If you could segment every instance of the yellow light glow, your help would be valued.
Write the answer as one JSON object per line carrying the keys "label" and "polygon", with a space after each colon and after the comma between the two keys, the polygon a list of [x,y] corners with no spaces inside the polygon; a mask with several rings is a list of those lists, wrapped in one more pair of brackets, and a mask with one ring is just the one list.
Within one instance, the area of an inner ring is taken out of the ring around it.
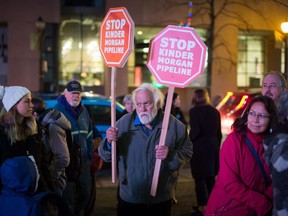
{"label": "yellow light glow", "polygon": [[148,47],[146,48],[141,49],[143,50],[143,53],[148,53],[149,52],[149,48]]}
{"label": "yellow light glow", "polygon": [[62,55],[64,55],[68,53],[69,53],[72,48],[73,40],[72,38],[67,39],[69,40],[64,41],[64,44],[62,48]]}
{"label": "yellow light glow", "polygon": [[86,72],[82,72],[80,76],[83,78],[86,78],[87,77],[87,73]]}
{"label": "yellow light glow", "polygon": [[246,95],[244,95],[241,100],[239,104],[237,105],[233,111],[235,111],[239,109],[245,104],[247,99],[248,99],[248,96]]}
{"label": "yellow light glow", "polygon": [[288,21],[284,22],[281,24],[281,29],[283,33],[288,33]]}
{"label": "yellow light glow", "polygon": [[222,104],[225,104],[228,99],[233,95],[233,92],[227,92],[226,96],[223,98],[221,102],[217,105],[216,109],[220,110],[219,109],[224,105]]}
{"label": "yellow light glow", "polygon": [[99,50],[99,46],[97,40],[92,40],[87,46],[87,54],[91,56],[94,62],[95,61],[99,61],[103,60],[101,58],[101,54]]}

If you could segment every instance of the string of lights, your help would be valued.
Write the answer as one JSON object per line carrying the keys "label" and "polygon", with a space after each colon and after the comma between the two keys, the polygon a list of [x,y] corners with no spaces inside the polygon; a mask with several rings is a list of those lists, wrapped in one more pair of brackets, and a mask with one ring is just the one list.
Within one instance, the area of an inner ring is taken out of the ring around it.
{"label": "string of lights", "polygon": [[191,27],[192,15],[193,15],[192,13],[192,9],[193,5],[192,1],[189,1],[188,4],[188,14],[186,23],[185,24],[182,20],[179,24],[179,26],[186,27]]}

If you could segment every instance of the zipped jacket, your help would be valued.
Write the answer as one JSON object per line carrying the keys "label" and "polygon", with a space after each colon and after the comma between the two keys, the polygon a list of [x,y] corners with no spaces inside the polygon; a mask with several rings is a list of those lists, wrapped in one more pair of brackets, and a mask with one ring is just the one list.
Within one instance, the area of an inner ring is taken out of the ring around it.
{"label": "zipped jacket", "polygon": [[[119,178],[119,185],[120,189],[119,194],[122,199],[127,202],[134,203],[154,204],[170,200],[172,196],[173,187],[177,178],[177,170],[190,160],[192,153],[192,146],[185,125],[178,121],[174,116],[170,115],[168,128],[165,145],[169,148],[168,157],[164,160],[162,160],[159,175],[157,191],[155,197],[151,196],[150,193],[156,160],[155,153],[155,147],[159,144],[164,114],[160,109],[156,117],[156,121],[154,127],[149,136],[144,132],[142,125],[135,125],[134,122],[136,115],[136,111],[127,114],[118,120],[115,127],[118,128],[118,139],[116,143],[117,149],[117,158]],[[99,155],[107,162],[111,161],[111,150],[108,145],[106,139],[104,139],[99,148]]]}
{"label": "zipped jacket", "polygon": [[[77,116],[78,117],[75,117],[69,114],[67,104],[61,103],[59,101],[61,101],[62,100],[58,100],[58,102],[55,106],[54,109],[55,109],[63,113],[68,120],[70,121],[71,125],[71,130],[73,138],[73,139],[77,144],[81,146],[82,155],[83,157],[83,161],[91,160],[92,156],[92,137],[93,133],[91,120],[88,112],[85,106],[81,105],[78,106],[82,106]],[[62,97],[66,97],[63,95],[59,96]]]}

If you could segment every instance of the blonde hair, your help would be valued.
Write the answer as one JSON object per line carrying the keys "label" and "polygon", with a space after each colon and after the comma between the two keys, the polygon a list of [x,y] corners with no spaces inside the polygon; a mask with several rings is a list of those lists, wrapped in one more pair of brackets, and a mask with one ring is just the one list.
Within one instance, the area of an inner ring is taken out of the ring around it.
{"label": "blonde hair", "polygon": [[35,119],[33,116],[29,117],[25,117],[23,118],[17,111],[17,110],[16,106],[13,106],[8,113],[5,108],[2,108],[2,110],[0,114],[0,126],[4,126],[6,135],[11,141],[11,145],[15,142],[20,140],[24,140],[29,136],[33,135],[37,133],[37,124]]}

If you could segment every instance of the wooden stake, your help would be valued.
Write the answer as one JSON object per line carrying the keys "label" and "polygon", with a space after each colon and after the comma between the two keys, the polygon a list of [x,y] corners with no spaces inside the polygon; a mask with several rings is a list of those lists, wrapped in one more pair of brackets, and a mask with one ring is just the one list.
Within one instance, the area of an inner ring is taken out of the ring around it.
{"label": "wooden stake", "polygon": [[[164,118],[163,120],[161,133],[160,137],[160,141],[159,145],[165,145],[166,138],[168,125],[169,124],[169,120],[171,109],[172,102],[174,90],[174,87],[169,86],[168,92],[166,105],[165,108]],[[161,164],[161,159],[156,159],[156,160],[153,177],[150,193],[151,195],[155,197],[156,195],[157,188],[158,184],[159,175]]]}
{"label": "wooden stake", "polygon": [[[111,73],[111,126],[115,128],[116,118],[116,108],[115,97],[116,79],[116,73],[117,69],[116,67],[112,67]],[[117,174],[116,167],[116,142],[114,141],[112,141],[111,161],[112,183],[116,183],[116,178]]]}

